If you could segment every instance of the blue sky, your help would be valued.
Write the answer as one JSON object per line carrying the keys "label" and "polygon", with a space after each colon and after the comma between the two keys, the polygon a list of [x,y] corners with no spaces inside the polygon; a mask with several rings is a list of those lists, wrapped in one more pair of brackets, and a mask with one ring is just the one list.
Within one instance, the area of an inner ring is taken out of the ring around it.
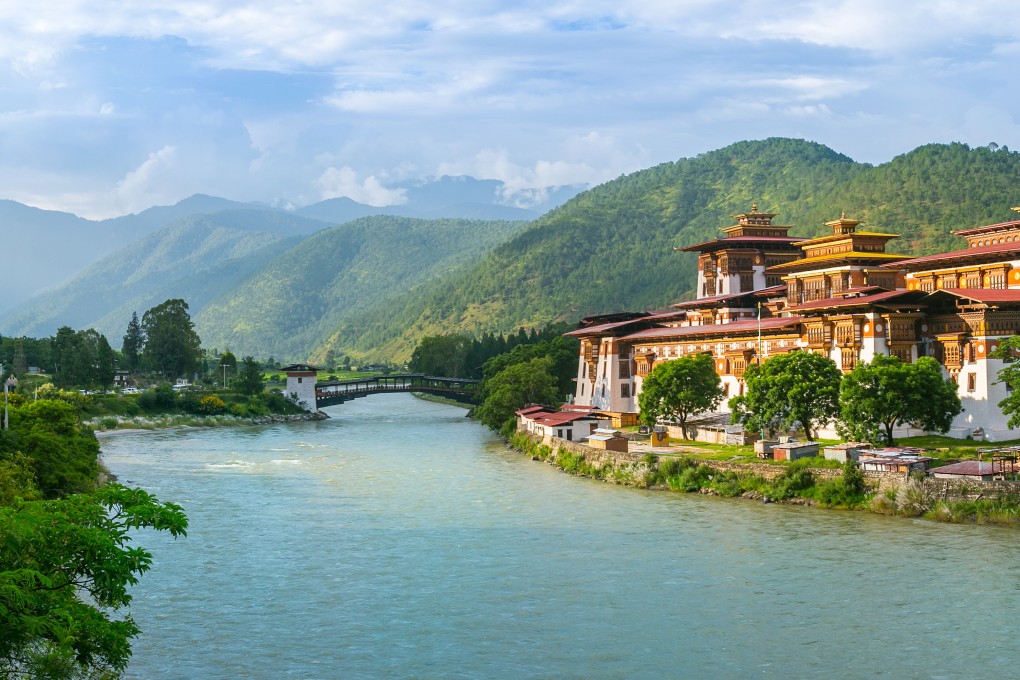
{"label": "blue sky", "polygon": [[189,0],[119,3],[82,0],[8,1],[0,3],[0,197],[97,218],[133,212],[201,192],[239,200],[281,200],[304,204],[342,195],[378,206],[402,201],[400,183],[452,173],[505,181],[507,203],[525,205],[548,186],[598,183],[645,167],[709,151],[743,139],[790,135],[820,142],[861,162],[880,163],[927,142],[996,143],[1020,150],[1020,15],[1013,0],[948,0],[741,1],[687,0],[404,1],[324,0],[281,1]]}

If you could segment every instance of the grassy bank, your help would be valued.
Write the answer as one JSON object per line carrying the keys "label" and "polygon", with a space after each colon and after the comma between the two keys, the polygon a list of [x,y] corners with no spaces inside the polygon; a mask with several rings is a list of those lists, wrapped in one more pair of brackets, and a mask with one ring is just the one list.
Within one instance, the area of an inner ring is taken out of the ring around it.
{"label": "grassy bank", "polygon": [[924,517],[935,521],[1020,526],[1020,495],[1005,498],[962,501],[938,500],[929,486],[920,479],[912,479],[896,491],[876,492],[858,467],[851,462],[835,465],[841,468],[840,476],[822,478],[811,470],[830,466],[834,462],[816,458],[803,459],[793,462],[772,462],[784,469],[774,479],[767,479],[749,469],[745,471],[720,470],[712,466],[713,460],[724,460],[728,463],[763,463],[756,458],[736,455],[731,449],[744,449],[748,447],[726,447],[704,456],[692,454],[663,456],[649,454],[637,461],[593,464],[583,453],[561,447],[554,449],[522,433],[513,433],[508,444],[535,459],[546,461],[571,474],[642,488],[706,494],[732,498],[739,497],[769,502],[809,505],[825,508],[859,510],[908,517]]}

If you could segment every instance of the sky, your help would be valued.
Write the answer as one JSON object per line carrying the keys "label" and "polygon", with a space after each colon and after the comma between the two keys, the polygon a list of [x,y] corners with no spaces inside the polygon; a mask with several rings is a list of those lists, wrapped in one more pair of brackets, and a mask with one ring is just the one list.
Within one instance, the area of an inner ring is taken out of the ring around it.
{"label": "sky", "polygon": [[781,136],[817,141],[862,162],[878,164],[926,143],[960,141],[976,147],[994,142],[1020,150],[1020,15],[1013,0],[638,0],[439,0],[196,0],[115,2],[92,0],[0,1],[0,197],[96,219],[124,214],[203,193],[234,199],[304,205],[341,195],[372,205],[401,204],[406,184],[450,174],[504,181],[503,203],[528,207],[550,186],[595,184],[657,164],[704,153],[741,140]]}

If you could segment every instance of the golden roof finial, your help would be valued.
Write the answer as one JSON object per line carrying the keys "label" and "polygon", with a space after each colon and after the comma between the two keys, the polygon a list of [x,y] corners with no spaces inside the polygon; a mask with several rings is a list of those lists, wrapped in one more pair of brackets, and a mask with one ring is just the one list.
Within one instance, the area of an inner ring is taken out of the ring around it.
{"label": "golden roof finial", "polygon": [[[752,205],[751,211],[752,213],[756,213],[758,212],[758,208],[757,204],[753,202]],[[1020,211],[1020,208],[1016,209]]]}
{"label": "golden roof finial", "polygon": [[1017,206],[1010,209],[1014,210],[1012,211],[1020,212],[1020,206]]}

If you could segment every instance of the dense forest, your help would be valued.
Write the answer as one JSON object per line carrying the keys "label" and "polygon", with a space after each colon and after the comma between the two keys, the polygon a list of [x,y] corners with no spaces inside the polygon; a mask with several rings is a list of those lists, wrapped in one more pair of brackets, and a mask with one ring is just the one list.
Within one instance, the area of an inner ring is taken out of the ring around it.
{"label": "dense forest", "polygon": [[716,238],[737,214],[757,203],[761,209],[779,214],[775,222],[794,226],[792,235],[811,236],[823,233],[825,222],[841,215],[865,220],[870,228],[903,235],[890,244],[890,251],[916,255],[960,248],[964,243],[951,231],[1009,219],[1018,200],[1015,183],[1020,175],[1020,154],[993,145],[974,149],[962,144],[929,144],[878,166],[860,164],[821,145],[800,140],[778,138],[738,143],[694,158],[678,160],[625,176],[583,193],[533,223],[474,267],[354,314],[316,352],[317,357],[327,350],[376,359],[406,360],[420,337],[446,332],[506,332],[577,319],[588,314],[657,308],[691,297],[696,273],[694,255],[673,252],[673,248]]}
{"label": "dense forest", "polygon": [[396,296],[419,290],[422,285],[478,261],[495,245],[507,241],[527,223],[454,219],[427,220],[375,215],[318,232],[280,255],[237,287],[215,299],[196,315],[196,328],[211,346],[238,347],[251,354],[303,358],[337,328],[347,328],[351,315],[383,305]]}

